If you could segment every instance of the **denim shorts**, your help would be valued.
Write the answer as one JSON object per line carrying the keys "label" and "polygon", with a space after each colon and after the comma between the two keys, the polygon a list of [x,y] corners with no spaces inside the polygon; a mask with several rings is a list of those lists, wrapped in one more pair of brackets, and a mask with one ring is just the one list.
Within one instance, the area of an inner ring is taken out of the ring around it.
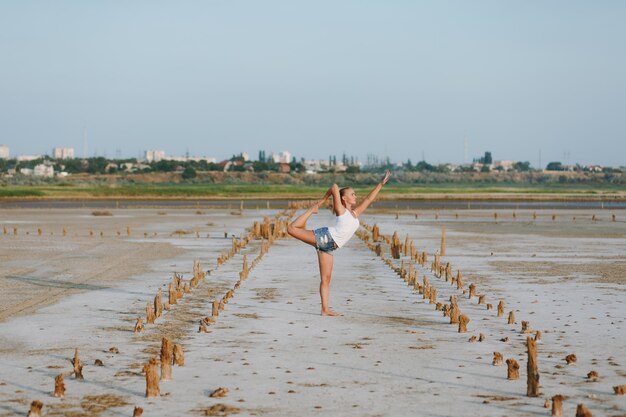
{"label": "denim shorts", "polygon": [[316,242],[316,249],[326,253],[330,253],[339,247],[336,244],[329,232],[328,227],[324,227],[313,230]]}

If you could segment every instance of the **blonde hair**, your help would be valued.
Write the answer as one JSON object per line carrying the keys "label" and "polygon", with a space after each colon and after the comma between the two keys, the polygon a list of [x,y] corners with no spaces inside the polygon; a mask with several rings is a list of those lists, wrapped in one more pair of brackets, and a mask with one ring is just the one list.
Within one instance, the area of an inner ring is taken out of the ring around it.
{"label": "blonde hair", "polygon": [[353,188],[351,187],[347,186],[349,187],[344,187],[339,190],[340,197],[342,205],[346,206],[345,205],[342,199],[344,195],[347,191],[348,190]]}

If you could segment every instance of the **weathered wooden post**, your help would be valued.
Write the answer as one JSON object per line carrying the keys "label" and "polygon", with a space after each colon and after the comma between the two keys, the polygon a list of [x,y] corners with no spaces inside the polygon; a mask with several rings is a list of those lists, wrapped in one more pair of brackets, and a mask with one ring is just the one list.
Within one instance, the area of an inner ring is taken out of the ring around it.
{"label": "weathered wooden post", "polygon": [[508,320],[508,324],[510,325],[514,325],[515,323],[515,316],[514,311],[510,311],[509,313]]}
{"label": "weathered wooden post", "polygon": [[470,321],[469,317],[466,315],[462,314],[459,318],[459,326],[458,331],[459,333],[463,333],[467,332],[467,325]]}
{"label": "weathered wooden post", "polygon": [[74,369],[74,377],[77,379],[84,379],[82,373],[83,365],[80,360],[79,358],[78,351],[79,353],[78,348],[76,348],[74,358],[70,361],[73,365]]}
{"label": "weathered wooden post", "polygon": [[593,415],[591,412],[584,404],[580,403],[581,404],[578,404],[576,412],[576,417],[593,417]]}
{"label": "weathered wooden post", "polygon": [[537,350],[536,343],[531,337],[527,337],[527,351],[528,355],[527,370],[527,397],[537,397],[539,394],[539,375],[537,363]]}
{"label": "weathered wooden post", "polygon": [[156,318],[152,305],[152,303],[148,302],[146,308],[146,323],[149,324],[154,324]]}
{"label": "weathered wooden post", "polygon": [[157,397],[160,395],[159,382],[158,370],[156,357],[151,357],[148,363],[144,365],[144,369],[146,380],[146,397]]}
{"label": "weathered wooden post", "polygon": [[156,318],[158,318],[162,316],[163,307],[162,302],[162,293],[161,288],[159,288],[155,297],[154,302],[154,310]]}
{"label": "weathered wooden post", "polygon": [[171,340],[167,337],[162,337],[161,355],[161,381],[167,381],[171,380],[172,359],[173,355],[173,348]]}
{"label": "weathered wooden post", "polygon": [[43,407],[43,403],[41,401],[35,400],[36,401],[32,401],[29,412],[28,411],[27,417],[41,417],[41,411]]}
{"label": "weathered wooden post", "polygon": [[519,365],[515,359],[511,358],[506,360],[507,366],[507,379],[511,380],[515,380],[519,379]]}
{"label": "weathered wooden post", "polygon": [[503,300],[500,300],[497,307],[497,317],[503,317],[504,313],[505,304]]}
{"label": "weathered wooden post", "polygon": [[137,333],[141,332],[144,330],[144,326],[141,318],[139,317],[138,317],[135,325],[134,332]]}
{"label": "weathered wooden post", "polygon": [[446,230],[445,226],[446,225],[442,226],[441,239],[440,250],[440,254],[441,256],[445,256],[446,254],[445,250],[446,248]]}
{"label": "weathered wooden post", "polygon": [[64,378],[64,374],[60,374],[55,377],[55,380],[54,397],[63,398],[64,398],[65,389]]}
{"label": "weathered wooden post", "polygon": [[182,345],[178,344],[174,344],[173,355],[173,363],[177,365],[178,366],[184,366],[184,353]]}
{"label": "weathered wooden post", "polygon": [[563,417],[563,401],[564,397],[561,395],[556,395],[551,398],[552,401],[551,416],[556,417]]}

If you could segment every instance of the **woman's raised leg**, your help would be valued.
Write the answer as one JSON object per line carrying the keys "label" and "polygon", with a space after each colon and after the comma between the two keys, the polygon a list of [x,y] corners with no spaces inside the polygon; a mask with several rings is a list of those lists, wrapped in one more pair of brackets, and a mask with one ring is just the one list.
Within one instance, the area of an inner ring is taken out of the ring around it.
{"label": "woman's raised leg", "polygon": [[328,305],[330,289],[330,283],[332,275],[333,263],[333,255],[317,250],[320,270],[320,279],[321,315],[326,316],[339,316],[342,315],[330,309]]}
{"label": "woman's raised leg", "polygon": [[306,229],[306,223],[310,216],[317,213],[321,202],[317,202],[311,207],[289,224],[287,229],[289,234],[293,237],[304,242],[313,246],[316,246],[316,242],[314,232]]}

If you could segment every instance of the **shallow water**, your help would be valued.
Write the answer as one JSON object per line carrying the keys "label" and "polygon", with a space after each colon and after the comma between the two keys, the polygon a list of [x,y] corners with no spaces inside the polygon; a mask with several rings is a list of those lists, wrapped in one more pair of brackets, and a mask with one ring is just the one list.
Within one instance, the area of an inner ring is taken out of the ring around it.
{"label": "shallow water", "polygon": [[[88,199],[90,200],[26,200],[16,201],[0,200],[0,207],[5,209],[14,208],[79,208],[102,209],[129,208],[196,208],[200,209],[217,208],[239,209],[243,201],[243,207],[247,209],[261,208],[278,209],[286,207],[290,200],[284,199],[272,200],[242,200],[238,199],[218,200],[204,199],[156,200],[152,199],[132,200],[121,199],[117,200],[104,199],[106,200]],[[460,200],[430,199],[428,200],[386,200],[378,201],[370,207],[384,209],[412,210],[423,209],[457,209],[531,209],[535,210],[548,209],[626,209],[626,201],[569,201],[550,200],[546,201],[484,200]]]}

